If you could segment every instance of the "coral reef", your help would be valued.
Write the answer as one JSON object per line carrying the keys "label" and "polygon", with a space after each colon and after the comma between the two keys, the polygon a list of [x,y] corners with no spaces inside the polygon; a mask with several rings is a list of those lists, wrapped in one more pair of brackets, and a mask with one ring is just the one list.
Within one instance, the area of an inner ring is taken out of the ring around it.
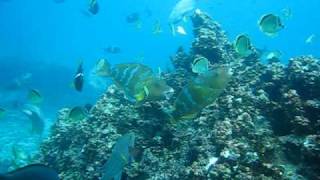
{"label": "coral reef", "polygon": [[129,132],[134,132],[136,136],[134,154],[134,160],[124,169],[122,179],[299,179],[319,179],[320,145],[320,61],[314,57],[306,56],[291,59],[288,66],[273,61],[268,64],[260,64],[256,54],[242,59],[236,55],[230,43],[217,23],[204,13],[196,12],[193,17],[195,39],[189,55],[180,48],[171,60],[175,68],[174,72],[164,73],[164,78],[170,86],[178,93],[191,77],[196,76],[191,72],[190,65],[195,56],[206,57],[212,64],[229,66],[233,73],[233,78],[220,97],[202,110],[196,118],[172,124],[169,121],[173,100],[147,102],[137,105],[127,100],[123,92],[114,86],[110,86],[107,91],[92,109],[88,118],[79,122],[66,122],[67,109],[62,109],[49,137],[42,145],[38,161],[57,169],[62,179],[98,179],[102,177],[103,166],[111,155],[112,149],[118,138]]}

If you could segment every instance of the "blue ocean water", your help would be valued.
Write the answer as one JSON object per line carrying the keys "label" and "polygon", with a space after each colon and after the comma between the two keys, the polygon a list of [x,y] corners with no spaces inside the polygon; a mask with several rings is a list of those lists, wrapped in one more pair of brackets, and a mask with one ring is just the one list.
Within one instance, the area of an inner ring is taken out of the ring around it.
{"label": "blue ocean water", "polygon": [[[55,119],[57,110],[63,107],[71,107],[76,105],[89,103],[94,104],[96,100],[104,91],[109,81],[90,76],[97,60],[102,57],[107,58],[111,64],[131,62],[139,62],[150,66],[156,70],[159,66],[164,69],[171,63],[169,57],[173,55],[179,46],[190,47],[193,39],[191,22],[185,22],[186,36],[172,36],[168,22],[168,17],[177,0],[129,0],[115,1],[101,0],[99,13],[95,15],[87,15],[87,0],[66,0],[62,3],[56,3],[52,0],[41,1],[37,0],[24,1],[20,0],[0,0],[0,106],[10,110],[10,114],[4,120],[0,120],[0,143],[5,145],[0,147],[0,159],[10,158],[10,147],[14,144],[18,144],[27,151],[34,152],[42,138],[29,133],[30,128],[26,117],[21,114],[20,109],[26,102],[27,88],[39,89],[45,99],[42,108],[42,114],[48,123],[47,129]],[[281,59],[283,63],[287,63],[288,59],[295,56],[311,54],[315,56],[320,56],[320,18],[318,11],[320,4],[319,0],[292,0],[198,0],[197,6],[203,11],[208,13],[221,24],[231,42],[238,34],[245,33],[249,35],[255,47],[263,49],[280,50],[283,54]],[[274,38],[266,37],[259,29],[257,23],[262,14],[275,13],[280,14],[285,9],[291,9],[292,17],[284,21],[285,28]],[[70,87],[75,72],[80,60],[84,62],[85,76],[85,83],[84,92],[79,93]],[[20,79],[28,75],[32,77],[28,79],[27,86],[20,89],[9,89],[4,87],[10,86],[16,79]],[[126,22],[126,16],[136,12],[140,14],[141,20],[141,29]],[[122,52],[118,54],[108,54],[103,50],[110,46],[118,46]],[[156,21],[160,22],[163,32],[158,35],[152,34]],[[305,40],[312,34],[316,35],[313,43],[306,45]]]}

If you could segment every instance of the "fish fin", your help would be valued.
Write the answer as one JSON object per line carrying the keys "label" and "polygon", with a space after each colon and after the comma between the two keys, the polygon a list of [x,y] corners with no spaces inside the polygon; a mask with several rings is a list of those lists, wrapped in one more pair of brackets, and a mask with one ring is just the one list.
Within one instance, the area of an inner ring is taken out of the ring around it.
{"label": "fish fin", "polygon": [[146,86],[142,87],[144,88],[144,91],[147,98],[150,94],[149,90]]}
{"label": "fish fin", "polygon": [[187,16],[183,16],[182,20],[184,21],[182,22],[187,22],[188,21],[188,17]]}
{"label": "fish fin", "polygon": [[170,29],[173,36],[176,36],[176,30],[175,26],[176,25],[170,24]]}
{"label": "fish fin", "polygon": [[121,180],[122,174],[122,170],[120,173],[114,176],[114,180]]}

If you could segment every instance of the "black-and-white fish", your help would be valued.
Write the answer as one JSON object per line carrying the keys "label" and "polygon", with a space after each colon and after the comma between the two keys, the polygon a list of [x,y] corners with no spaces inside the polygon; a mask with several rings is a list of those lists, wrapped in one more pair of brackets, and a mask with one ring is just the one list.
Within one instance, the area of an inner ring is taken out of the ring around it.
{"label": "black-and-white fish", "polygon": [[79,66],[78,67],[77,71],[74,77],[73,85],[76,90],[80,92],[83,90],[84,80],[83,66],[83,62],[80,62]]}

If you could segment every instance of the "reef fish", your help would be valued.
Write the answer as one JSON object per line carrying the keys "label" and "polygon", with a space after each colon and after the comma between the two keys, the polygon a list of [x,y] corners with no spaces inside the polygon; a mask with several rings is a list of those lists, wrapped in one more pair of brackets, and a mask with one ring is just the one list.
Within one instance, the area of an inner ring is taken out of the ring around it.
{"label": "reef fish", "polygon": [[133,133],[128,133],[119,138],[113,148],[112,153],[110,157],[103,167],[104,171],[103,175],[102,180],[110,180],[114,179],[115,180],[121,180],[122,172],[125,166],[131,162],[133,158],[132,151],[134,147],[135,138],[135,134]]}
{"label": "reef fish", "polygon": [[196,58],[195,58],[191,66],[192,66],[192,72],[194,73],[201,74],[205,73],[209,71],[209,64],[210,64],[207,58],[203,57],[198,57]]}
{"label": "reef fish", "polygon": [[270,36],[276,36],[278,32],[284,28],[284,25],[283,25],[280,17],[276,15],[272,14],[266,14],[261,17],[258,23],[259,26],[261,31],[267,35]]}
{"label": "reef fish", "polygon": [[28,94],[28,99],[30,103],[31,101],[31,103],[36,105],[40,104],[43,100],[43,98],[38,90],[34,89],[31,89]]}
{"label": "reef fish", "polygon": [[54,170],[44,165],[40,164],[32,164],[34,165],[29,165],[4,174],[0,175],[0,180],[59,180],[59,178],[58,173]]}
{"label": "reef fish", "polygon": [[32,131],[33,133],[42,134],[44,130],[45,126],[45,122],[44,121],[41,117],[40,113],[40,109],[39,108],[34,106],[29,105],[22,111],[31,121],[32,127]]}
{"label": "reef fish", "polygon": [[[154,75],[152,69],[144,65],[136,63],[130,63],[126,64],[120,64],[116,65],[111,69],[110,66],[106,67],[106,77],[111,77],[117,86],[124,90],[129,99],[139,102],[146,100],[155,100],[163,98],[169,93],[173,91],[173,89],[167,85],[165,81]],[[110,63],[106,63],[107,66]]]}
{"label": "reef fish", "polygon": [[6,114],[6,110],[2,108],[0,108],[0,119],[4,118],[5,114]]}
{"label": "reef fish", "polygon": [[121,48],[116,46],[109,46],[106,48],[104,48],[104,50],[106,53],[113,54],[117,54],[121,53]]}
{"label": "reef fish", "polygon": [[215,101],[219,95],[223,92],[231,78],[231,74],[228,68],[224,67],[218,67],[204,74],[200,75],[193,79],[182,89],[174,103],[173,119],[173,123],[181,119],[191,119],[195,117],[199,112],[201,110],[206,106]]}
{"label": "reef fish", "polygon": [[309,35],[305,41],[306,44],[312,44],[313,43],[316,36],[314,35],[316,34],[311,34],[310,37]]}
{"label": "reef fish", "polygon": [[237,37],[234,44],[235,51],[242,57],[246,57],[252,53],[252,47],[251,42],[248,36],[244,34],[242,34],[238,36]]}
{"label": "reef fish", "polygon": [[77,106],[73,108],[69,111],[68,116],[68,118],[73,121],[80,121],[86,118],[88,114],[86,109],[85,108],[80,106]]}
{"label": "reef fish", "polygon": [[173,24],[177,24],[178,23],[184,19],[195,9],[196,1],[197,0],[180,0],[174,7],[171,12],[169,16],[169,23]]}
{"label": "reef fish", "polygon": [[172,34],[175,35],[176,30],[175,26],[180,22],[183,20],[186,20],[187,16],[191,14],[194,10],[196,5],[196,1],[198,0],[180,0],[174,7],[171,12],[169,16],[169,24],[171,28]]}
{"label": "reef fish", "polygon": [[73,85],[76,90],[80,92],[82,91],[84,82],[83,64],[83,62],[80,62],[79,66],[78,67],[77,71],[74,77]]}
{"label": "reef fish", "polygon": [[90,0],[89,2],[89,6],[88,10],[91,14],[96,15],[98,13],[100,8],[97,0]]}

